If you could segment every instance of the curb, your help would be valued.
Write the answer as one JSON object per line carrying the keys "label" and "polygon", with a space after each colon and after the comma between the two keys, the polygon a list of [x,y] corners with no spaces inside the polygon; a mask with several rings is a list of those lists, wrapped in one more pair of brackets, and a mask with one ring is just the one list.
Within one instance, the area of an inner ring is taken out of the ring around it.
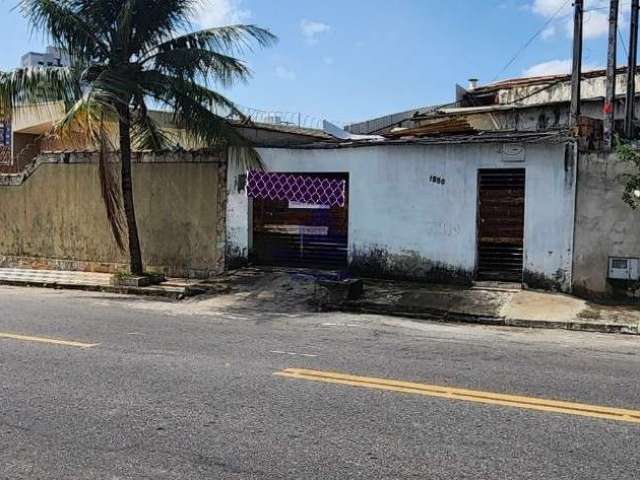
{"label": "curb", "polygon": [[495,326],[546,329],[557,329],[597,333],[636,335],[640,335],[640,324],[594,323],[576,320],[566,321],[558,321],[519,319],[487,315],[478,315],[444,310],[432,309],[410,310],[399,311],[389,307],[379,305],[346,303],[335,307],[335,310],[352,313],[376,314],[447,323],[464,323]]}
{"label": "curb", "polygon": [[573,331],[578,331],[598,333],[620,334],[633,335],[640,335],[640,326],[632,324],[596,323],[577,321],[558,321],[514,319],[504,318],[505,326],[531,328],[556,329],[561,329]]}
{"label": "curb", "polygon": [[177,300],[181,300],[185,298],[201,294],[206,292],[206,290],[197,288],[189,287],[185,288],[181,291],[168,291],[161,288],[147,287],[142,288],[140,287],[115,286],[99,285],[77,284],[57,283],[11,280],[0,280],[0,285],[11,286],[45,288],[64,290],[72,290],[109,293],[131,295],[161,297]]}

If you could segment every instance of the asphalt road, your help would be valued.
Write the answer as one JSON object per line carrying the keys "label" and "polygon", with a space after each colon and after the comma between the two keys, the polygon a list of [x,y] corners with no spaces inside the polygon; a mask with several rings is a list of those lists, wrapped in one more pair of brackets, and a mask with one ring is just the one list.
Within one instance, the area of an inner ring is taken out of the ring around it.
{"label": "asphalt road", "polygon": [[[637,337],[410,322],[387,317],[232,309],[208,313],[207,304],[169,302],[89,293],[0,287],[0,479],[61,479],[361,479],[637,479],[640,474],[640,424],[607,419],[282,377],[273,374],[287,368],[299,368],[640,410],[640,341]],[[71,344],[46,343],[51,339],[95,345],[85,349]]]}

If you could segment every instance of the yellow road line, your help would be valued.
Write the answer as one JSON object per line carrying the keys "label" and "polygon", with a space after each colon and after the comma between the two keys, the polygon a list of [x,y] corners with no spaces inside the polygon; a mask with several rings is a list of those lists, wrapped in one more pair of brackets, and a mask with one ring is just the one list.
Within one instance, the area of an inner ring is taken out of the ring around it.
{"label": "yellow road line", "polygon": [[84,348],[90,348],[96,346],[100,344],[91,344],[73,341],[60,340],[56,339],[40,337],[29,336],[6,333],[0,333],[0,338],[12,339],[14,340],[36,342],[43,343],[66,346]]}
{"label": "yellow road line", "polygon": [[606,419],[640,424],[640,411],[561,401],[538,398],[456,388],[400,381],[371,377],[357,376],[332,372],[326,372],[314,370],[290,368],[273,374],[278,376],[374,389],[414,394],[487,404],[558,413]]}

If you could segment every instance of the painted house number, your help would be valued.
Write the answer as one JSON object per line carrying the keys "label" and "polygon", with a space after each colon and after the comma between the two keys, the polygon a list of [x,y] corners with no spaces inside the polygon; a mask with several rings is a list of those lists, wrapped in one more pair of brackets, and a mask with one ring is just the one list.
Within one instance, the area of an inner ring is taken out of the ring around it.
{"label": "painted house number", "polygon": [[441,177],[432,175],[428,178],[430,182],[435,183],[439,185],[444,185],[446,182],[444,177]]}

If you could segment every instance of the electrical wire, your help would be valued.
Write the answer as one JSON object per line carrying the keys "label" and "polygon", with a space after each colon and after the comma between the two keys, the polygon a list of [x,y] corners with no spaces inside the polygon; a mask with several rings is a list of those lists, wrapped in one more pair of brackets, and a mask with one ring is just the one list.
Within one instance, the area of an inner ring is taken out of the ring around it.
{"label": "electrical wire", "polygon": [[505,65],[496,75],[492,81],[496,81],[500,75],[506,71],[517,59],[533,42],[537,38],[556,18],[560,13],[572,0],[567,0],[561,4],[561,5],[547,21],[543,24],[541,28],[534,33],[517,51],[513,56]]}
{"label": "electrical wire", "polygon": [[617,31],[619,39],[627,57],[629,56],[629,54],[626,44],[622,35],[620,31],[620,29],[617,30],[619,31]]}

